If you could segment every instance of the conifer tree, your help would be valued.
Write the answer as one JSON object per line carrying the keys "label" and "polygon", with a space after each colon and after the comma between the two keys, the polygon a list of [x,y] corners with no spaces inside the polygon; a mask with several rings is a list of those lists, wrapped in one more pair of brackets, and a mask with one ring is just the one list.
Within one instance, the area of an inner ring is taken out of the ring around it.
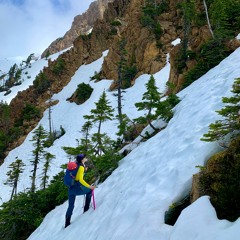
{"label": "conifer tree", "polygon": [[48,138],[47,143],[46,141],[47,146],[52,146],[53,143],[56,138],[56,131],[54,131],[53,123],[52,114],[52,110],[53,102],[51,89],[49,87],[49,91],[50,97],[48,103],[49,108],[48,109],[48,117],[49,129]]}
{"label": "conifer tree", "polygon": [[142,120],[143,122],[147,121],[148,124],[152,127],[154,131],[155,131],[159,130],[153,126],[151,122],[151,121],[156,119],[157,117],[157,115],[152,111],[156,110],[158,105],[160,101],[161,96],[159,92],[158,93],[158,89],[156,86],[154,78],[152,74],[147,84],[146,85],[147,91],[143,94],[142,101],[135,104],[136,108],[137,106],[138,111],[142,110],[146,110],[149,112],[147,112],[145,120],[143,119],[145,118],[140,118],[137,120]]}
{"label": "conifer tree", "polygon": [[118,113],[117,117],[119,121],[119,126],[121,126],[122,131],[120,132],[124,135],[123,136],[125,135],[125,131],[124,126],[125,126],[123,120],[124,122],[122,111],[122,90],[123,72],[126,65],[126,61],[125,57],[126,53],[125,47],[126,43],[126,40],[121,40],[119,44],[120,56],[120,60],[118,64],[118,78],[117,85],[118,95],[117,93],[118,101]]}
{"label": "conifer tree", "polygon": [[50,55],[50,51],[48,49],[45,55],[45,59],[47,60]]}
{"label": "conifer tree", "polygon": [[4,184],[12,187],[12,191],[10,199],[11,201],[13,197],[13,195],[17,195],[17,188],[20,177],[20,174],[23,172],[25,164],[21,160],[16,157],[16,161],[9,165],[10,170],[7,173],[8,178],[6,182]]}
{"label": "conifer tree", "polygon": [[167,98],[163,101],[162,101],[158,104],[156,112],[157,116],[158,116],[162,119],[167,122],[169,122],[171,118],[172,118],[174,113],[173,112],[172,110],[180,101],[176,94],[170,93]]}
{"label": "conifer tree", "polygon": [[102,95],[101,95],[99,100],[96,104],[95,102],[96,108],[91,110],[91,115],[85,115],[84,118],[90,120],[91,120],[96,123],[98,123],[98,130],[96,134],[96,138],[97,146],[96,144],[97,152],[100,156],[101,152],[101,150],[104,151],[101,138],[101,129],[102,123],[108,120],[112,120],[114,110],[111,106],[109,101],[107,100],[105,91],[103,91]]}
{"label": "conifer tree", "polygon": [[226,10],[228,2],[227,1],[219,0],[215,0],[212,4],[210,10],[211,15],[211,19],[213,24],[214,33],[217,39],[221,40],[227,37],[229,37],[230,31],[230,27],[228,21],[227,10]]}
{"label": "conifer tree", "polygon": [[232,138],[239,134],[240,126],[240,104],[239,106],[240,100],[240,78],[236,78],[234,83],[233,86],[232,92],[234,93],[232,97],[223,97],[222,100],[223,103],[227,104],[224,108],[216,112],[224,118],[220,120],[218,120],[214,123],[210,124],[209,128],[209,132],[203,135],[204,136],[201,140],[210,142],[215,141],[217,141],[223,139],[226,135],[231,134]]}
{"label": "conifer tree", "polygon": [[36,148],[32,151],[34,159],[30,161],[32,163],[33,167],[31,179],[32,180],[31,189],[32,192],[35,192],[36,185],[35,187],[37,169],[38,167],[38,163],[45,153],[44,148],[44,144],[46,139],[48,135],[46,130],[44,129],[42,125],[38,125],[40,126],[33,132],[34,134],[31,141],[33,141],[33,146]]}
{"label": "conifer tree", "polygon": [[132,124],[129,118],[126,114],[122,114],[122,117],[121,122],[118,126],[119,131],[117,133],[118,136],[123,136],[124,140],[127,140],[127,132],[129,128]]}
{"label": "conifer tree", "polygon": [[184,34],[182,44],[182,50],[181,57],[185,63],[186,59],[187,61],[187,51],[189,38],[189,34],[192,22],[194,19],[196,15],[196,9],[194,0],[184,0],[181,5],[182,5],[183,15],[183,26]]}
{"label": "conifer tree", "polygon": [[10,127],[11,125],[11,119],[10,115],[11,115],[9,104],[8,106],[7,102],[1,101],[0,104],[0,120],[1,132],[2,132],[7,135]]}
{"label": "conifer tree", "polygon": [[26,67],[31,66],[31,62],[34,56],[34,53],[30,54],[27,58],[26,61],[22,61],[25,62],[26,66]]}
{"label": "conifer tree", "polygon": [[44,190],[46,188],[47,182],[49,178],[49,176],[47,174],[50,167],[51,160],[55,158],[55,155],[50,154],[52,153],[47,152],[44,154],[45,160],[45,162],[43,168],[42,176],[41,180],[42,180],[41,186],[43,187]]}
{"label": "conifer tree", "polygon": [[81,132],[84,136],[83,140],[82,138],[82,143],[84,147],[84,152],[88,152],[89,150],[89,146],[90,142],[89,138],[90,134],[90,130],[92,127],[92,123],[91,121],[87,121],[82,127]]}

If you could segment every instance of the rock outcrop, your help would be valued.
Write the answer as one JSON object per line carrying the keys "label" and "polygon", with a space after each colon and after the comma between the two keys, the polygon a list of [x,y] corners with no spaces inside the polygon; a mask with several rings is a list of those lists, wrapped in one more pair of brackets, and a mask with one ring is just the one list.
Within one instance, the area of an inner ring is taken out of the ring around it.
{"label": "rock outcrop", "polygon": [[231,142],[227,149],[212,156],[208,161],[205,168],[203,168],[201,172],[195,175],[194,175],[191,194],[191,202],[195,201],[200,197],[204,195],[210,196],[210,200],[216,210],[217,214],[220,219],[227,219],[231,221],[235,221],[239,216],[240,206],[238,200],[240,197],[240,189],[239,185],[240,179],[239,170],[240,172],[240,138],[238,137]]}
{"label": "rock outcrop", "polygon": [[93,26],[97,19],[103,19],[103,15],[107,7],[109,1],[110,2],[114,0],[98,0],[96,1],[91,3],[88,10],[86,12],[81,15],[77,15],[74,19],[71,27],[69,31],[68,30],[64,36],[57,39],[53,42],[50,45],[42,54],[41,56],[42,58],[46,56],[48,54],[53,54],[60,51],[68,48],[72,46],[76,38],[81,35],[86,35],[90,33]]}
{"label": "rock outcrop", "polygon": [[[102,56],[102,52],[108,49],[113,39],[109,33],[110,31],[110,22],[116,18],[118,13],[111,4],[111,8],[104,13],[105,17],[102,19],[97,19],[94,24],[93,30],[90,35],[82,36],[78,36],[73,43],[73,47],[59,56],[59,58],[53,61],[49,60],[48,67],[45,67],[42,72],[46,77],[49,87],[46,91],[39,93],[34,85],[23,91],[18,93],[16,97],[10,102],[12,124],[9,128],[13,127],[16,122],[21,118],[22,112],[26,105],[29,104],[36,106],[43,112],[48,106],[46,102],[53,94],[61,91],[69,82],[76,71],[81,65],[90,63]],[[9,151],[22,143],[27,135],[38,123],[39,119],[36,119],[23,126],[20,126],[23,137],[15,138],[14,142],[10,144],[8,151]],[[121,16],[125,14],[125,11],[130,0],[120,0],[113,6],[121,11]],[[63,62],[64,68],[62,69],[61,74],[54,73],[54,68],[60,58]]]}
{"label": "rock outcrop", "polygon": [[[184,72],[180,74],[177,70],[176,59],[180,50],[180,45],[173,46],[171,42],[178,38],[182,40],[184,36],[182,12],[179,9],[177,5],[183,1],[177,0],[172,0],[166,1],[168,5],[166,10],[157,16],[156,22],[160,24],[162,33],[158,37],[151,28],[142,26],[141,20],[143,12],[144,0],[101,0],[92,3],[89,9],[84,15],[86,20],[82,20],[80,16],[75,17],[73,26],[61,41],[57,41],[56,47],[52,47],[52,51],[58,51],[73,45],[69,50],[60,55],[60,57],[64,64],[61,74],[55,74],[53,70],[58,60],[52,61],[49,60],[49,66],[42,70],[49,82],[51,91],[37,92],[35,86],[31,86],[26,90],[18,93],[15,99],[13,99],[10,105],[12,114],[12,125],[19,120],[23,109],[27,103],[40,107],[42,113],[47,108],[46,101],[50,98],[52,94],[57,93],[69,82],[76,71],[81,65],[89,63],[101,57],[103,51],[108,50],[108,54],[105,58],[99,78],[118,80],[118,68],[121,52],[119,45],[120,40],[126,40],[125,51],[126,49],[126,65],[136,67],[136,75],[130,80],[133,85],[136,77],[144,73],[152,74],[157,72],[165,66],[168,52],[170,56],[171,69],[170,73],[169,82],[176,86],[175,92],[180,90],[182,85]],[[188,38],[189,40],[188,49],[194,51],[199,50],[199,46],[210,38],[210,34],[206,25],[201,26],[194,26],[190,28]],[[22,127],[25,136],[37,123],[37,118],[35,122],[31,122],[27,127]],[[196,63],[195,60],[187,60],[185,71],[192,69]],[[233,50],[238,46],[239,42],[231,41],[228,46]],[[200,13],[203,7],[201,0],[197,0],[198,10]],[[9,147],[9,150],[21,143],[15,139],[15,143]],[[83,31],[87,32],[92,27],[91,34],[86,35],[82,35]],[[83,25],[82,27],[78,27],[77,22]],[[158,4],[164,2],[159,0]]]}

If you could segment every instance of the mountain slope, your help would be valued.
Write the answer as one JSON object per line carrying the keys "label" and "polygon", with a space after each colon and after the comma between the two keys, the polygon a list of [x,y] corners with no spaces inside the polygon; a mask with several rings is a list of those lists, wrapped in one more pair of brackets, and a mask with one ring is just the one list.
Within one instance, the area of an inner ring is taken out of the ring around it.
{"label": "mountain slope", "polygon": [[86,35],[90,32],[93,27],[94,24],[97,19],[101,19],[103,18],[103,14],[105,10],[107,7],[108,2],[112,2],[114,0],[98,0],[96,1],[91,3],[87,11],[81,15],[77,15],[73,20],[71,28],[67,31],[63,37],[59,38],[52,42],[49,46],[42,54],[42,58],[46,56],[47,53],[52,55],[53,54],[61,51],[72,46],[75,39],[81,35]]}
{"label": "mountain slope", "polygon": [[[119,163],[119,167],[96,191],[97,211],[90,210],[87,214],[81,215],[82,197],[78,197],[71,227],[63,229],[65,211],[67,207],[67,202],[49,213],[42,224],[32,235],[29,239],[60,239],[79,238],[79,228],[81,228],[82,237],[86,239],[141,239],[183,240],[202,239],[206,240],[234,238],[239,235],[239,222],[218,221],[207,196],[203,197],[186,209],[180,217],[175,226],[171,227],[164,224],[164,214],[170,205],[184,196],[189,192],[191,187],[192,175],[198,171],[195,166],[204,164],[211,155],[220,149],[216,143],[206,143],[199,140],[208,129],[208,125],[219,117],[214,111],[222,107],[221,97],[231,95],[230,91],[235,77],[240,77],[239,64],[240,49],[237,49],[234,53],[190,86],[177,94],[182,100],[174,109],[175,114],[166,128],[148,141],[140,143],[136,140],[128,146],[133,151]],[[129,54],[128,61],[136,52],[140,56],[136,60],[139,72],[135,84],[124,93],[123,111],[132,119],[145,113],[137,111],[133,103],[141,101],[142,95],[145,91],[145,84],[151,76],[144,73],[153,73],[161,92],[165,92],[170,73],[174,63],[174,54],[172,54],[173,40],[182,35],[182,31],[175,32],[167,39],[168,49],[164,52],[160,62],[155,61],[160,52],[156,48],[156,40],[151,32],[139,25],[140,7],[138,0],[118,0],[112,4],[103,21],[98,21],[95,28],[90,36],[77,38],[72,48],[57,59],[64,59],[66,66],[61,75],[54,75],[52,71],[57,61],[47,61],[43,60],[36,62],[31,75],[32,79],[25,79],[24,84],[12,89],[12,93],[6,96],[0,95],[2,100],[12,101],[15,107],[14,116],[28,100],[32,103],[41,105],[43,111],[48,106],[47,101],[50,95],[48,90],[35,98],[33,87],[29,87],[26,91],[22,91],[33,83],[34,78],[39,70],[43,70],[51,81],[53,98],[57,103],[52,109],[53,128],[58,131],[62,126],[67,133],[55,142],[53,146],[46,150],[55,155],[56,159],[52,162],[49,174],[52,177],[60,171],[60,165],[68,161],[68,157],[62,149],[63,146],[76,147],[76,140],[81,138],[80,130],[84,122],[83,115],[88,114],[98,100],[102,92],[106,90],[108,99],[116,110],[117,100],[113,91],[109,91],[116,78],[117,63],[119,59],[117,42],[122,38],[127,36],[130,43],[128,47]],[[8,167],[17,157],[23,160],[26,165],[24,173],[21,177],[18,190],[23,191],[30,187],[30,177],[32,168],[30,162],[34,148],[31,141],[33,134],[32,130],[22,144],[10,151],[0,168],[0,197],[2,201],[7,201],[10,197],[10,188],[4,184]],[[90,84],[94,89],[90,99],[80,106],[66,101],[76,89],[78,84],[83,82]],[[103,130],[112,138],[116,139],[117,121],[103,123]],[[110,36],[111,20],[120,19],[124,24],[116,36]],[[46,130],[49,126],[48,109],[43,114],[43,118],[34,124],[43,125]],[[89,81],[91,77],[103,70],[102,77],[109,77],[98,82]],[[37,186],[40,187],[40,178],[43,162],[39,163]],[[173,14],[177,14],[175,1],[171,0],[171,6],[174,10]],[[169,23],[162,20],[165,25],[165,30],[169,28]],[[168,61],[171,50],[171,67]],[[22,92],[15,99],[18,89]],[[165,14],[170,20],[172,15]],[[197,33],[196,40],[200,31],[195,29]],[[98,127],[94,126],[93,132]],[[48,64],[49,68],[43,68]],[[133,24],[129,22],[134,19]]]}
{"label": "mountain slope", "polygon": [[[165,129],[149,140],[141,144],[120,162],[119,166],[107,180],[96,189],[97,211],[91,210],[85,214],[80,216],[82,203],[82,197],[78,198],[72,224],[68,228],[63,230],[64,218],[67,202],[49,213],[39,228],[33,233],[29,239],[63,239],[79,237],[79,228],[81,228],[81,238],[90,239],[153,239],[171,240],[182,239],[200,239],[211,240],[219,236],[220,229],[228,227],[228,231],[221,231],[221,239],[226,239],[229,234],[236,236],[239,230],[239,221],[232,224],[226,221],[217,221],[208,199],[204,197],[191,206],[184,213],[174,228],[164,224],[164,213],[172,203],[184,196],[190,190],[192,175],[198,171],[195,166],[204,164],[208,157],[219,149],[215,143],[206,143],[199,140],[202,135],[207,131],[209,124],[219,118],[214,111],[222,107],[221,97],[230,95],[233,79],[240,76],[240,64],[238,60],[240,55],[240,49],[237,49],[234,53],[190,86],[178,94],[182,101],[176,106],[174,116]],[[83,66],[79,68],[69,85],[64,88],[59,94],[53,97],[61,101],[53,110],[54,125],[58,128],[59,124],[64,124],[67,135],[57,141],[49,150],[57,157],[51,169],[51,174],[57,173],[59,164],[66,162],[66,157],[60,148],[64,145],[74,146],[75,138],[80,138],[79,131],[82,123],[82,115],[87,114],[94,105],[103,90],[110,86],[111,81],[103,81],[96,83],[89,83],[95,88],[91,98],[81,106],[65,102],[66,98],[71,94],[75,86],[83,81],[88,83],[90,74],[101,68],[103,57],[92,64]],[[133,87],[128,90],[124,99],[124,111],[129,108],[130,117],[135,117],[139,114],[134,109],[134,102],[141,100],[141,95],[145,90],[144,84],[148,81],[150,75],[142,75]],[[5,172],[8,164],[17,156],[27,161],[31,154],[30,134],[23,145],[12,151],[1,168],[1,171]],[[105,123],[104,130],[113,138],[116,127],[115,121]],[[196,210],[199,215],[199,222],[196,223],[197,219],[190,224],[186,225],[186,218],[195,218]],[[116,107],[116,101],[111,92],[107,92],[107,96]],[[163,89],[160,71],[156,78],[158,85]],[[40,123],[47,127],[47,111]],[[22,179],[21,187],[29,185],[29,179]],[[1,185],[1,191],[8,192]],[[194,227],[195,223],[202,227]],[[209,215],[203,213],[210,211]],[[207,230],[207,235],[202,229]],[[200,213],[195,209],[201,209]],[[68,115],[69,120],[65,121]],[[23,149],[28,149],[28,153]]]}
{"label": "mountain slope", "polygon": [[[154,73],[158,72],[165,66],[167,55],[170,54],[171,70],[168,81],[174,89],[171,91],[178,92],[185,81],[184,77],[186,73],[190,73],[190,82],[195,80],[194,77],[199,76],[209,68],[205,66],[203,72],[202,65],[194,68],[197,63],[198,59],[207,63],[213,59],[216,65],[226,54],[225,50],[215,60],[215,53],[205,52],[203,59],[200,53],[203,46],[210,38],[208,28],[204,22],[200,25],[193,24],[189,33],[189,44],[188,49],[194,57],[190,57],[179,62],[181,55],[182,44],[175,46],[171,43],[178,38],[184,43],[183,9],[179,9],[178,2],[171,0],[166,4],[167,1],[157,1],[160,5],[161,13],[157,13],[152,8],[153,16],[144,15],[144,0],[139,4],[139,0],[116,0],[113,2],[109,3],[102,19],[95,22],[91,34],[84,36],[80,36],[76,38],[71,48],[63,54],[57,60],[48,62],[48,67],[43,69],[43,73],[46,79],[46,83],[49,87],[42,86],[40,94],[36,86],[30,87],[26,90],[18,93],[17,97],[13,99],[10,105],[11,113],[11,125],[8,129],[12,129],[17,123],[21,121],[22,111],[28,103],[39,106],[41,114],[48,107],[46,103],[51,94],[58,93],[65,85],[69,83],[76,70],[83,64],[91,63],[100,57],[102,52],[108,49],[108,53],[104,60],[101,68],[97,74],[100,79],[109,79],[116,80],[111,84],[111,89],[115,89],[118,76],[118,70],[120,59],[121,51],[126,50],[126,66],[123,70],[125,85],[130,86],[134,84],[137,77],[145,73]],[[153,25],[163,34],[155,34],[151,26],[143,26],[142,21],[143,17],[150,18],[157,26]],[[36,125],[39,119],[33,121],[26,127],[20,125],[20,131],[26,136]],[[227,55],[239,46],[240,41],[236,40],[226,43]],[[17,146],[21,143],[24,136],[21,135],[21,139],[8,143],[8,151]],[[64,64],[60,74],[56,74],[54,70],[60,61]],[[200,12],[203,7],[202,1],[198,0],[196,4],[196,11]],[[119,44],[122,40],[126,40],[125,49],[120,50]],[[178,69],[183,63],[184,69]],[[221,49],[225,49],[223,45],[221,45]],[[213,49],[209,45],[207,49]],[[205,58],[206,56],[210,57],[210,60]]]}

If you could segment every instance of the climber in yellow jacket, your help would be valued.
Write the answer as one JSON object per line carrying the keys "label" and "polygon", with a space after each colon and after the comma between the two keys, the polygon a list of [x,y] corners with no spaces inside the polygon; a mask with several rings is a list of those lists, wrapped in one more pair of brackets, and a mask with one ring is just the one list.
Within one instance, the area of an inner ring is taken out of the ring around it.
{"label": "climber in yellow jacket", "polygon": [[70,225],[70,222],[74,207],[76,196],[81,195],[85,195],[86,193],[86,199],[84,208],[84,212],[88,211],[91,200],[92,194],[92,190],[94,190],[95,186],[92,186],[87,183],[84,179],[85,163],[87,159],[85,154],[78,154],[76,158],[76,162],[78,165],[78,170],[77,174],[75,178],[75,184],[68,189],[68,207],[65,218],[65,228]]}

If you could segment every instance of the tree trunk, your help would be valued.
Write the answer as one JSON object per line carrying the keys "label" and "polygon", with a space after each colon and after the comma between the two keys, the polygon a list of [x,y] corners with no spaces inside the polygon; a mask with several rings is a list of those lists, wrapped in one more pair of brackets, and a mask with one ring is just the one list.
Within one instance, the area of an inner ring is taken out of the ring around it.
{"label": "tree trunk", "polygon": [[[36,151],[34,163],[33,173],[32,176],[32,180],[31,191],[34,192],[35,192],[35,185],[36,177],[37,167],[39,160],[39,153],[40,152]],[[37,148],[39,147],[40,143],[40,139],[38,139],[37,142]]]}
{"label": "tree trunk", "polygon": [[31,190],[33,192],[35,192],[35,186],[36,176],[37,168],[38,156],[38,152],[35,157],[34,166],[32,177],[32,181]]}
{"label": "tree trunk", "polygon": [[214,40],[215,37],[213,31],[211,27],[211,24],[209,18],[207,5],[205,0],[203,0],[204,7],[206,15],[208,25],[209,29],[210,32]]}
{"label": "tree trunk", "polygon": [[10,202],[12,200],[14,193],[15,190],[15,186],[13,186],[12,193],[11,192]]}
{"label": "tree trunk", "polygon": [[151,120],[149,117],[151,114],[152,107],[151,109],[150,107],[147,117],[147,121],[150,126],[155,132],[158,131],[158,128],[156,128],[152,125]]}
{"label": "tree trunk", "polygon": [[121,100],[122,96],[122,92],[121,90],[122,86],[121,71],[121,67],[119,67],[118,74],[118,116],[120,125],[122,125],[122,101],[121,102],[122,98]]}
{"label": "tree trunk", "polygon": [[100,150],[101,152],[101,146],[102,146],[100,133],[102,121],[100,119],[99,123],[97,135],[98,150],[98,155],[101,155]]}

